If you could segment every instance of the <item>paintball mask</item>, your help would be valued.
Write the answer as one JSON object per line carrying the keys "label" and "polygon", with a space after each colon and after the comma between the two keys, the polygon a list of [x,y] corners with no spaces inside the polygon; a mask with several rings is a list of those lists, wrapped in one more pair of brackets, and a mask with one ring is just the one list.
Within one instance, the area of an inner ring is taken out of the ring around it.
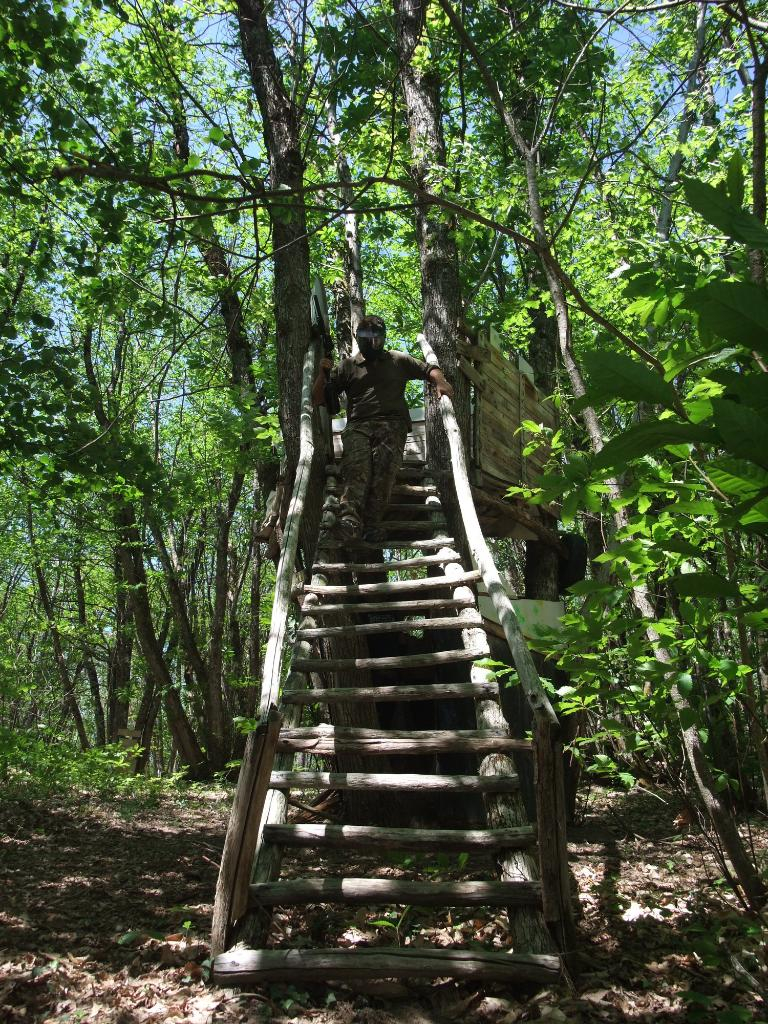
{"label": "paintball mask", "polygon": [[386,328],[383,322],[376,318],[365,318],[369,322],[363,321],[357,331],[357,341],[359,349],[366,359],[378,357],[383,350],[386,338]]}

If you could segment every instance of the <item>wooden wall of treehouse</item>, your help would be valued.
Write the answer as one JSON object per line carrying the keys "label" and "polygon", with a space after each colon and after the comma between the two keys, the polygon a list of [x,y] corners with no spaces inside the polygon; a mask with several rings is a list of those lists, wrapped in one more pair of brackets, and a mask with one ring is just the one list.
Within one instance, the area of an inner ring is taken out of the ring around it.
{"label": "wooden wall of treehouse", "polygon": [[475,485],[493,492],[511,485],[533,485],[543,470],[550,449],[545,445],[526,455],[525,450],[532,439],[530,435],[518,429],[526,419],[554,429],[557,421],[553,402],[543,400],[534,384],[532,370],[523,359],[514,361],[502,352],[500,340],[494,328],[482,330],[477,344],[463,344],[460,349],[460,368],[470,380],[473,392],[472,415],[472,481]]}

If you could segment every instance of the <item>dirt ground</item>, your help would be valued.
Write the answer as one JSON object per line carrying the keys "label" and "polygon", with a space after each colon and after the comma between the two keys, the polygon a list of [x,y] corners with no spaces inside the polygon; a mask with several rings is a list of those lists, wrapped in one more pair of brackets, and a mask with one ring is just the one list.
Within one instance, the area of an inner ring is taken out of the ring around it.
{"label": "dirt ground", "polygon": [[[527,992],[487,984],[483,989],[449,981],[407,984],[388,982],[304,989],[278,984],[246,993],[209,987],[207,931],[228,810],[228,793],[212,788],[161,799],[155,807],[111,806],[85,795],[77,800],[0,800],[0,1019],[3,1023],[96,1021],[102,1024],[143,1024],[154,1020],[188,1024],[311,1021],[321,1024],[425,1024],[472,1021],[503,1024],[542,1019],[551,1024],[624,1021],[738,1024],[768,1020],[768,969],[764,923],[743,916],[700,838],[688,828],[673,799],[660,793],[593,791],[581,825],[571,831],[570,854],[580,902],[581,971],[571,986]],[[386,918],[382,908],[343,911],[320,907],[276,916],[273,937],[279,945],[299,945],[322,938],[342,945],[482,942],[486,948],[507,948],[503,917],[476,908],[467,914],[432,914],[414,909]],[[468,866],[460,862],[415,865],[402,857],[383,871],[404,877],[418,867],[442,877],[461,877]],[[751,840],[764,867],[768,850],[768,823],[752,823]]]}

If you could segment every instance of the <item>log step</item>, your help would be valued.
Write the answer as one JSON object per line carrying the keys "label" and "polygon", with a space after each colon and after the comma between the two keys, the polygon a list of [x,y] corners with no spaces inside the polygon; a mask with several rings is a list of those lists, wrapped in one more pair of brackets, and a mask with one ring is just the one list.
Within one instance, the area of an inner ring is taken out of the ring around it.
{"label": "log step", "polygon": [[303,616],[310,615],[314,617],[336,614],[365,614],[383,612],[389,613],[400,612],[425,612],[433,610],[460,609],[475,608],[474,602],[459,598],[440,598],[394,601],[356,603],[322,604],[303,604],[300,610]]}
{"label": "log step", "polygon": [[[426,465],[423,461],[404,462],[397,474],[396,481],[402,481],[419,480],[425,475]],[[326,466],[326,475],[333,477],[340,477],[341,473],[341,468],[339,463],[328,463]]]}
{"label": "log step", "polygon": [[333,789],[343,791],[432,791],[462,793],[512,793],[519,789],[518,775],[494,775],[490,776],[417,774],[403,773],[354,773],[305,771],[274,771],[270,777],[270,788],[284,791],[293,789],[304,790]]}
{"label": "log step", "polygon": [[477,753],[532,751],[532,741],[512,738],[503,730],[492,729],[478,730],[393,730],[371,729],[345,726],[319,725],[319,726],[282,729],[276,745],[277,752],[306,752],[326,756],[338,753],[358,753],[371,755],[406,754],[416,755],[430,753],[454,752]]}
{"label": "log step", "polygon": [[[429,504],[417,503],[411,503],[391,502],[385,507],[384,514],[385,517],[391,513],[404,512],[411,514],[418,513],[424,515],[428,515],[440,512],[443,508],[438,500]],[[385,518],[383,525],[386,525],[387,519]]]}
{"label": "log step", "polygon": [[470,570],[450,579],[444,576],[378,583],[339,585],[314,585],[308,584],[299,589],[299,593],[312,593],[322,596],[358,596],[391,594],[398,595],[411,590],[423,590],[454,588],[471,583],[476,583],[481,577],[479,570]]}
{"label": "log step", "polygon": [[277,906],[302,906],[315,903],[334,903],[350,905],[389,904],[410,904],[420,906],[539,906],[541,901],[541,883],[529,881],[477,881],[439,882],[382,878],[327,877],[289,880],[252,884],[249,891],[249,905],[252,909]]}
{"label": "log step", "polygon": [[490,649],[485,647],[473,649],[459,649],[410,655],[402,655],[387,657],[349,658],[293,658],[291,665],[292,671],[303,672],[317,672],[340,671],[364,669],[368,670],[405,669],[418,668],[472,661],[487,657]]}
{"label": "log step", "polygon": [[435,629],[456,630],[472,627],[482,627],[482,617],[477,613],[460,618],[456,617],[415,618],[390,622],[376,622],[350,625],[298,629],[297,636],[298,640],[373,635]]}
{"label": "log step", "polygon": [[273,981],[301,981],[307,983],[322,983],[332,980],[337,982],[385,978],[430,979],[446,977],[513,983],[555,984],[562,974],[560,959],[552,955],[496,953],[474,950],[434,949],[421,947],[375,948],[309,950],[304,949],[256,950],[236,948],[217,956],[213,963],[213,981],[218,985],[242,988]]}
{"label": "log step", "polygon": [[348,687],[322,688],[286,691],[282,694],[281,703],[287,705],[340,704],[397,701],[419,701],[468,698],[481,699],[498,699],[498,686],[496,682],[481,683],[428,683],[412,685],[398,685],[375,687]]}
{"label": "log step", "polygon": [[349,543],[349,547],[355,551],[381,551],[383,548],[387,550],[399,550],[408,549],[428,551],[433,550],[438,550],[443,547],[453,547],[455,543],[455,538],[446,536],[440,536],[432,538],[392,539],[387,538],[384,542],[367,542],[356,540]]}
{"label": "log step", "polygon": [[[392,498],[410,497],[418,500],[433,496],[439,496],[438,488],[434,485],[400,483],[396,483],[393,487],[391,494]],[[326,489],[327,493],[336,495],[340,493],[342,488],[339,481],[334,477],[329,477],[326,484]]]}
{"label": "log step", "polygon": [[264,837],[266,841],[282,847],[337,848],[416,850],[437,850],[446,852],[477,851],[490,852],[506,849],[528,848],[536,843],[536,830],[530,826],[490,829],[446,829],[398,828],[333,824],[283,824],[265,826]]}
{"label": "log step", "polygon": [[442,516],[436,515],[434,519],[422,521],[414,520],[383,520],[380,525],[386,535],[398,530],[404,531],[407,535],[415,531],[421,533],[425,531],[433,531],[438,528],[445,528],[446,522]]}
{"label": "log step", "polygon": [[371,563],[352,562],[330,563],[323,562],[317,563],[313,566],[313,573],[340,572],[369,573],[394,572],[458,561],[460,556],[456,552],[451,550],[450,553],[429,555]]}

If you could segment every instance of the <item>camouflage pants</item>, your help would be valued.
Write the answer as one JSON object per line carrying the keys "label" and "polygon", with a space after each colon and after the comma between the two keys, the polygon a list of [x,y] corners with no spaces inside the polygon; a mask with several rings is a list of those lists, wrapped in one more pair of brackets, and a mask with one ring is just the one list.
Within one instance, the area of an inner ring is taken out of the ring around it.
{"label": "camouflage pants", "polygon": [[340,511],[342,519],[350,521],[357,527],[375,527],[380,523],[389,500],[394,481],[403,459],[403,451],[409,427],[403,420],[376,419],[350,423],[342,433],[343,452],[341,466],[343,488],[340,500]]}

